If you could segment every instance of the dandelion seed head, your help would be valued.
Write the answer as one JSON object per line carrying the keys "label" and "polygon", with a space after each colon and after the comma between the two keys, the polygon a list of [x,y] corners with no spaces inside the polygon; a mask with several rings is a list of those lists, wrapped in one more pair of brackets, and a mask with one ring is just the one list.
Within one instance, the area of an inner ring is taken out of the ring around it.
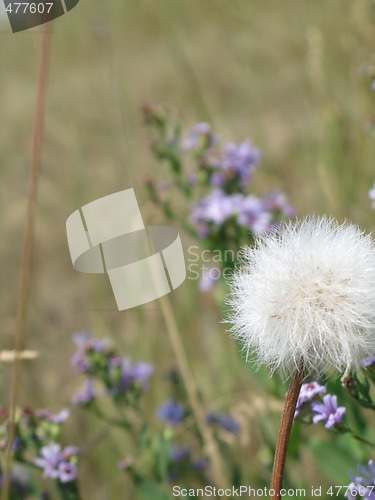
{"label": "dandelion seed head", "polygon": [[231,330],[234,336],[243,342],[244,348],[248,355],[253,354],[258,363],[268,365],[273,372],[277,369],[288,376],[303,365],[307,374],[359,368],[361,359],[375,352],[375,246],[370,236],[365,234],[358,226],[345,222],[341,224],[330,218],[309,217],[303,220],[290,222],[258,239],[255,246],[243,250],[242,265],[231,279],[231,293],[228,301],[233,311],[228,321],[233,325]]}

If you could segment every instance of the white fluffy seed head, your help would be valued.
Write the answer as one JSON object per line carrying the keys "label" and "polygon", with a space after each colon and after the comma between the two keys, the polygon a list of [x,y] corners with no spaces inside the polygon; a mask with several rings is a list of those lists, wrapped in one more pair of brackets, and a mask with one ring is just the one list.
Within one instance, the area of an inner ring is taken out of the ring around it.
{"label": "white fluffy seed head", "polygon": [[231,282],[231,294],[228,301],[233,311],[228,321],[233,325],[231,331],[242,342],[247,353],[254,353],[258,362],[269,366],[272,371],[278,369],[287,376],[303,366],[307,372],[330,373],[333,369],[342,372],[349,368],[357,369],[362,358],[375,353],[375,246],[373,240],[355,225],[346,222],[340,225],[332,219],[311,217],[304,220],[287,223],[283,228],[257,240],[255,247],[243,249],[243,265],[233,276]]}

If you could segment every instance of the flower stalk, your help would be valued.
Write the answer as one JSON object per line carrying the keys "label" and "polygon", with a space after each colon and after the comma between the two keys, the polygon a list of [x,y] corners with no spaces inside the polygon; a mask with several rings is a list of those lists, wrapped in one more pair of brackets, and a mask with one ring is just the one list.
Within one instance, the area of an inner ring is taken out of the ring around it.
{"label": "flower stalk", "polygon": [[271,500],[277,500],[281,498],[281,491],[284,473],[287,451],[295,412],[298,398],[305,374],[304,369],[300,368],[295,371],[293,375],[287,392],[285,397],[285,401],[279,431],[274,458],[274,462],[271,483]]}

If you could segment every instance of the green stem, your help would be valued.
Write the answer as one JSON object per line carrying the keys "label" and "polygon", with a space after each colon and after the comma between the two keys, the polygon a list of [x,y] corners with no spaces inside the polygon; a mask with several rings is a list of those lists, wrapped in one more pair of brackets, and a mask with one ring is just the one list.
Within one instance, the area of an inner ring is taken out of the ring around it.
{"label": "green stem", "polygon": [[349,431],[353,438],[367,445],[372,447],[375,448],[375,443],[369,441],[365,438],[357,434],[352,431]]}
{"label": "green stem", "polygon": [[375,404],[373,402],[369,402],[362,399],[362,400],[354,398],[360,405],[366,408],[370,409],[375,410]]}
{"label": "green stem", "polygon": [[343,431],[350,434],[354,439],[374,448],[375,448],[375,443],[372,442],[361,436],[357,434],[351,429],[347,426],[346,425],[342,427],[342,429]]}
{"label": "green stem", "polygon": [[124,429],[130,430],[131,429],[131,425],[129,421],[124,418],[125,419],[119,419],[106,415],[98,406],[94,405],[93,405],[89,407],[93,414],[107,423],[114,425],[121,428],[126,428]]}
{"label": "green stem", "polygon": [[76,481],[72,481],[67,483],[62,483],[58,480],[56,480],[57,489],[58,489],[60,496],[61,500],[80,500],[80,495],[77,482]]}

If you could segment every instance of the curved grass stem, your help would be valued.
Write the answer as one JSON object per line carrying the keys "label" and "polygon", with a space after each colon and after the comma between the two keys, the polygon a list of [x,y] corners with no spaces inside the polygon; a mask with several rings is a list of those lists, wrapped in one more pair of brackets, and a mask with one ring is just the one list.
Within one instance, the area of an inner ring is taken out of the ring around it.
{"label": "curved grass stem", "polygon": [[186,389],[191,407],[202,439],[207,456],[210,461],[212,477],[217,487],[226,489],[227,485],[225,470],[217,443],[211,431],[206,423],[204,410],[198,395],[198,389],[195,380],[188,363],[184,347],[181,340],[177,324],[168,296],[164,296],[159,299],[163,316],[165,321],[168,333],[184,385]]}

